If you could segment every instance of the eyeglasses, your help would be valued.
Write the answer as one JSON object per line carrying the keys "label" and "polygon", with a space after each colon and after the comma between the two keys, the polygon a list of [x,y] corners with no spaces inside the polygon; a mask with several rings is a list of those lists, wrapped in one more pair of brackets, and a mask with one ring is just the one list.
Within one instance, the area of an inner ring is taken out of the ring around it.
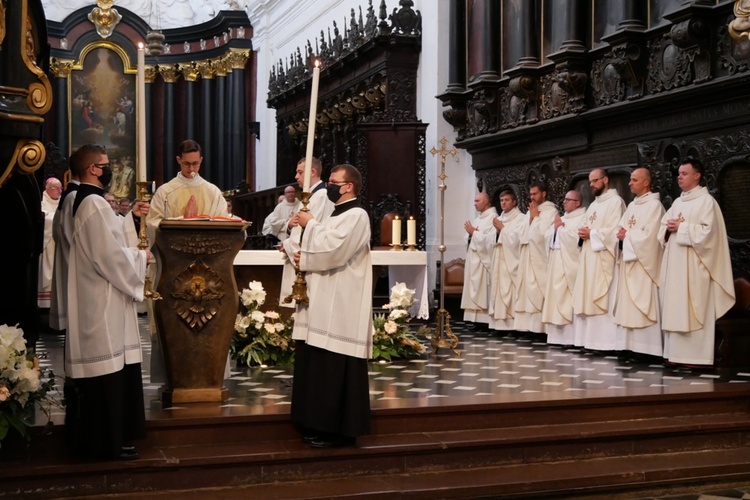
{"label": "eyeglasses", "polygon": [[579,201],[579,200],[568,198],[564,198],[563,202],[575,201]]}
{"label": "eyeglasses", "polygon": [[329,180],[328,184],[331,185],[342,186],[348,184],[352,184],[352,183],[348,181],[336,182],[330,182]]}
{"label": "eyeglasses", "polygon": [[601,178],[593,179],[589,180],[589,183],[592,184],[600,181],[605,177],[599,177]]}
{"label": "eyeglasses", "polygon": [[189,168],[194,167],[198,167],[201,165],[201,161],[197,161],[195,162],[181,162],[181,166]]}
{"label": "eyeglasses", "polygon": [[94,163],[93,165],[98,168],[102,169],[106,168],[110,168],[111,164],[109,163],[105,163],[97,164],[99,163]]}

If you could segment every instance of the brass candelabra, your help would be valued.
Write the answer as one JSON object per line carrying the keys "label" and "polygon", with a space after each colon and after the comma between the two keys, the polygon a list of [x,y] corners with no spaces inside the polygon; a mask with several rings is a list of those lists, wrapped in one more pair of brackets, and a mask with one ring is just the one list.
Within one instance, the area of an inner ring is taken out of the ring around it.
{"label": "brass candelabra", "polygon": [[[141,220],[139,234],[139,240],[138,248],[141,250],[148,250],[149,246],[146,223],[146,217],[142,215]],[[147,299],[158,300],[162,300],[162,296],[158,292],[153,289],[153,285],[147,270],[144,286],[144,297]],[[145,181],[136,182],[138,194],[137,201],[143,201],[150,202],[151,196],[148,191],[149,182]]]}
{"label": "brass candelabra", "polygon": [[[296,273],[295,281],[292,286],[292,293],[284,298],[283,302],[288,304],[293,300],[301,304],[308,304],[309,300],[304,272],[302,272],[297,264],[293,262]],[[301,192],[301,202],[303,206],[300,211],[309,212],[308,205],[310,200],[311,194],[310,192]],[[301,226],[300,239],[300,246],[301,246],[305,228]]]}

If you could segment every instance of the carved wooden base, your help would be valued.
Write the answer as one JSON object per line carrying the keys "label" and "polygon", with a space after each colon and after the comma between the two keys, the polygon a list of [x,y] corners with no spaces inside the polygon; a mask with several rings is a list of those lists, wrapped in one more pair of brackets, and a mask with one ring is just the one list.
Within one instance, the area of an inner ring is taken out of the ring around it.
{"label": "carved wooden base", "polygon": [[175,389],[171,389],[165,388],[160,391],[160,398],[165,408],[177,404],[184,403],[207,402],[223,402],[227,400],[229,396],[228,390],[225,386],[220,388]]}

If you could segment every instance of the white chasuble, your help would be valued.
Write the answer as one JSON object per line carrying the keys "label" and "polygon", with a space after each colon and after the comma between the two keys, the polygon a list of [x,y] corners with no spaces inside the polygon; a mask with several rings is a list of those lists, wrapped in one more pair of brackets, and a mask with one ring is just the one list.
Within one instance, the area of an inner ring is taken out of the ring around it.
{"label": "white chasuble", "polygon": [[[658,236],[665,248],[660,277],[660,296],[662,307],[662,329],[665,335],[664,357],[672,362],[692,364],[713,364],[715,320],[725,314],[735,303],[735,295],[726,228],[719,206],[705,187],[697,187],[682,194],[663,217]],[[681,220],[678,230],[667,237],[666,222],[670,219]]]}
{"label": "white chasuble", "polygon": [[[283,267],[279,301],[279,306],[295,308],[295,300],[285,304],[284,299],[292,293],[292,287],[296,277],[296,272],[293,262],[293,255],[300,250],[300,237],[302,233],[302,227],[296,226],[289,232],[289,237],[282,242],[282,247],[286,255]],[[328,198],[324,183],[320,181],[310,188],[312,193],[308,205],[309,212],[316,221],[321,222],[325,222],[334,210],[334,204]]]}
{"label": "white chasuble", "polygon": [[464,320],[484,323],[490,322],[488,316],[492,261],[492,256],[495,244],[496,231],[492,223],[497,216],[497,212],[494,207],[490,207],[479,215],[472,223],[476,229],[471,236],[465,261],[464,276],[464,286],[461,301],[461,307],[464,311]]}
{"label": "white chasuble", "polygon": [[617,336],[618,341],[617,349],[659,356],[663,353],[658,296],[658,282],[663,250],[657,236],[664,210],[658,193],[648,193],[638,197],[630,204],[619,222],[617,230],[623,228],[627,231],[623,241],[616,298],[614,310],[615,323],[619,326]]}
{"label": "white chasuble", "polygon": [[[356,358],[368,359],[372,356],[373,340],[372,311],[372,273],[369,243],[371,239],[369,217],[356,198],[339,204],[336,212],[322,223],[314,219],[308,222],[304,232],[300,253],[300,269],[306,273],[308,287],[309,305],[297,305],[293,339],[306,341],[308,345]],[[344,207],[350,203],[356,204],[350,208]]]}
{"label": "white chasuble", "polygon": [[612,312],[616,288],[616,264],[617,240],[615,236],[620,219],[625,209],[624,201],[620,198],[615,189],[609,189],[593,201],[586,211],[584,225],[590,229],[590,239],[583,240],[579,260],[579,266],[573,296],[574,312],[577,316],[575,344],[598,350],[611,350],[615,348],[616,338],[616,331]]}
{"label": "white chasuble", "polygon": [[550,249],[548,271],[542,315],[549,343],[564,345],[574,345],[574,336],[573,325],[574,319],[572,298],[578,269],[580,249],[578,245],[578,229],[584,225],[585,211],[582,207],[565,214],[561,218],[564,224],[555,230],[554,226],[550,227],[545,235]]}
{"label": "white chasuble", "polygon": [[521,243],[521,261],[519,271],[519,282],[515,307],[514,330],[544,333],[541,314],[545,295],[549,250],[549,246],[545,240],[545,234],[553,225],[555,217],[558,213],[557,208],[552,202],[546,201],[538,206],[539,216],[535,217],[528,225]]}
{"label": "white chasuble", "polygon": [[498,330],[513,330],[514,307],[516,298],[516,291],[520,261],[520,242],[527,224],[523,213],[518,208],[514,208],[510,211],[500,214],[499,219],[504,223],[504,227],[497,236],[497,241],[493,251],[491,280],[490,313],[490,328]]}
{"label": "white chasuble", "polygon": [[126,364],[141,363],[140,341],[134,300],[143,300],[143,291],[146,268],[146,252],[128,246],[120,221],[104,198],[98,195],[88,195],[80,204],[74,216],[73,244],[70,251],[68,281],[68,335],[65,347],[65,368],[67,376],[74,378],[84,378],[100,376],[120,371]]}

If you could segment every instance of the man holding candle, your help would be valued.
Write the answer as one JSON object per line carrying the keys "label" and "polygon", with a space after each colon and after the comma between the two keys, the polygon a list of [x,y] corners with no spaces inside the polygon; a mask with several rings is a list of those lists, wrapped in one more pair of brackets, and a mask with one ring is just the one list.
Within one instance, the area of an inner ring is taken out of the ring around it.
{"label": "man holding candle", "polygon": [[[289,237],[283,241],[280,250],[288,256],[283,269],[279,305],[286,307],[295,307],[294,301],[288,302],[284,300],[292,291],[292,285],[295,280],[296,272],[293,262],[294,254],[299,251],[300,236],[302,232],[299,220],[299,213],[295,213],[287,222],[287,232]],[[319,222],[325,222],[333,211],[334,205],[329,199],[326,193],[326,185],[321,181],[322,165],[319,159],[312,157],[308,180],[309,184],[308,188],[312,194],[307,207],[311,216]],[[295,178],[301,188],[305,189],[305,157],[297,163]]]}
{"label": "man holding candle", "polygon": [[157,189],[151,202],[151,208],[146,220],[150,232],[149,240],[153,242],[155,231],[162,219],[181,217],[187,219],[196,217],[200,214],[212,217],[220,216],[228,217],[227,206],[220,189],[202,178],[198,173],[203,159],[200,145],[192,140],[185,140],[179,145],[176,160],[180,166],[180,171],[175,178]]}
{"label": "man holding candle", "polygon": [[298,224],[305,229],[299,249],[292,258],[307,275],[309,305],[297,305],[293,337],[296,341],[294,376],[291,413],[292,419],[302,432],[304,441],[317,448],[354,444],[356,437],[368,433],[370,426],[369,388],[367,360],[372,356],[372,278],[369,242],[371,237],[369,217],[357,197],[361,187],[361,175],[355,167],[345,164],[333,168],[326,191],[327,196],[336,206],[324,222],[317,221],[309,212],[301,212],[296,216]]}
{"label": "man holding candle", "polygon": [[468,234],[469,241],[464,270],[464,286],[461,301],[461,307],[464,311],[464,321],[484,323],[489,323],[490,317],[488,313],[492,263],[492,257],[497,234],[493,225],[493,221],[497,216],[496,208],[491,205],[489,195],[483,191],[475,195],[474,206],[479,214],[473,221],[465,221],[464,228]]}

